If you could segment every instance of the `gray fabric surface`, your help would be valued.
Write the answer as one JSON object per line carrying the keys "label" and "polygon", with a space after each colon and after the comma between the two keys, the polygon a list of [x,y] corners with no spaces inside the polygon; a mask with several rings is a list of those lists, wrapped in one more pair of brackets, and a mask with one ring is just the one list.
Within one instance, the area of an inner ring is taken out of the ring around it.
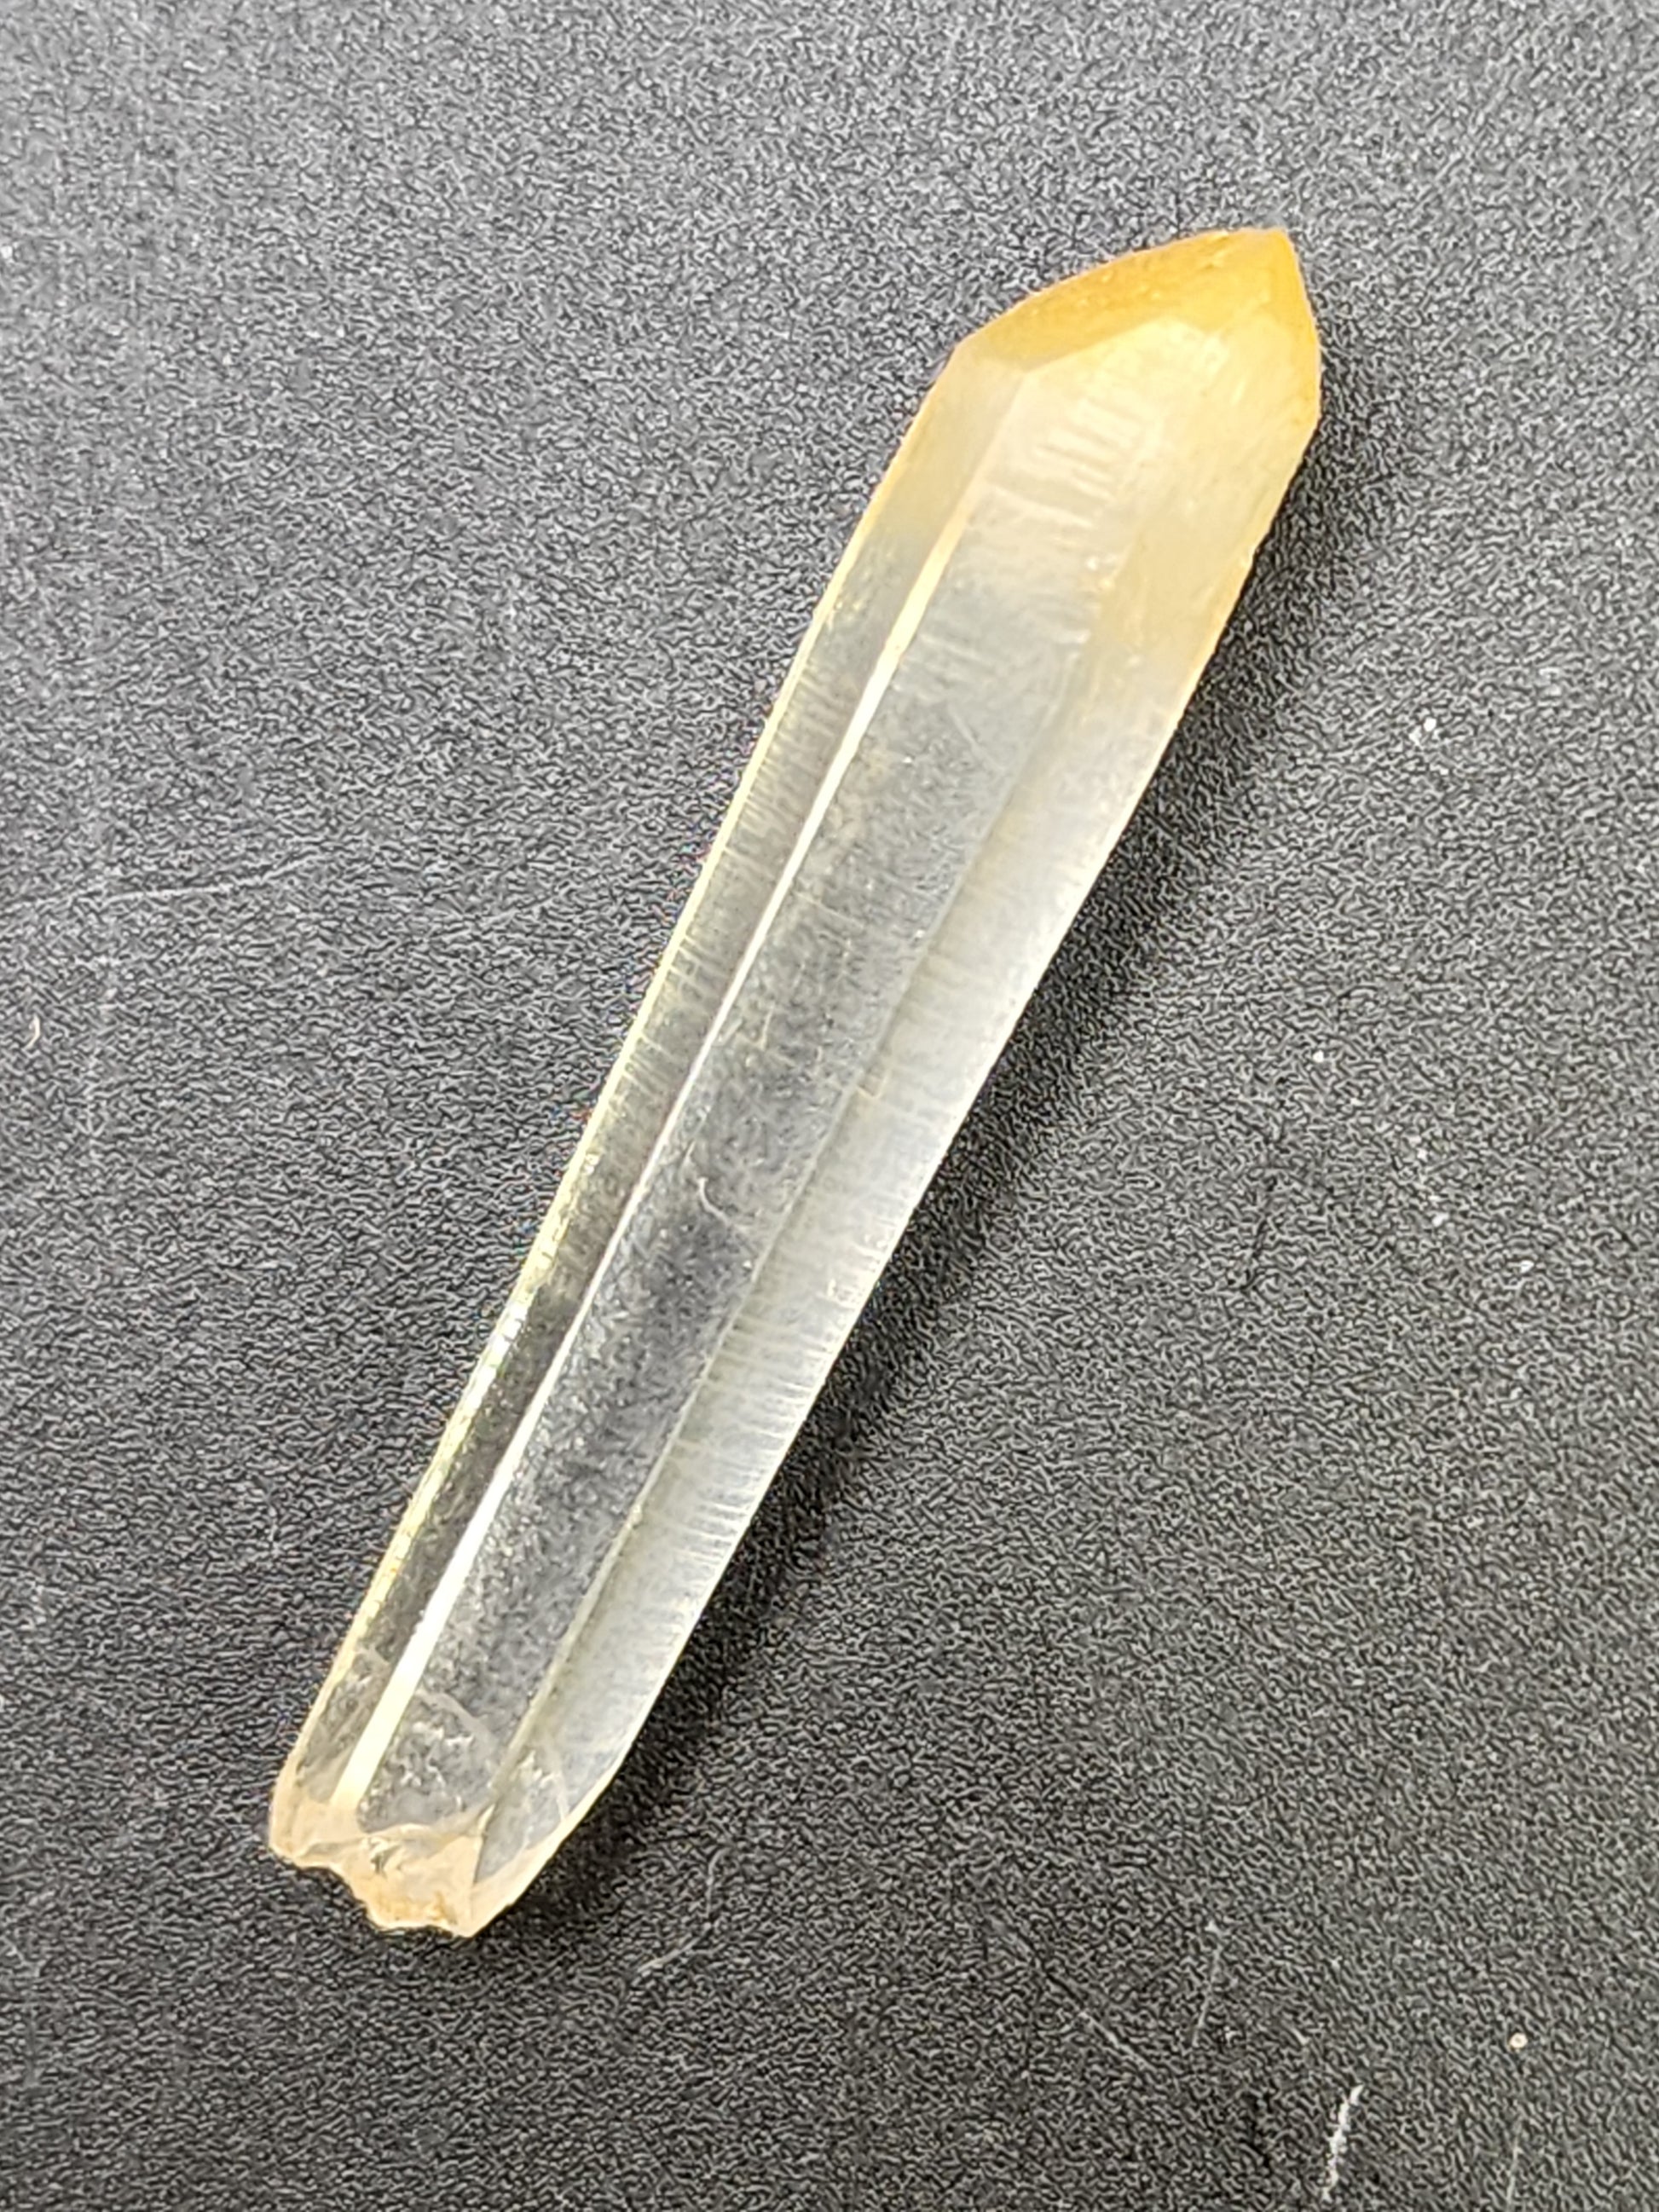
{"label": "gray fabric surface", "polygon": [[[13,3],[0,27],[8,179],[1,234],[0,1352],[7,1470],[0,1500],[0,2200],[9,2208],[1631,2208],[1659,2201],[1655,1899],[1659,987],[1654,971],[1659,40],[1637,0],[1525,7],[1006,4],[64,6]],[[270,1781],[511,1276],[838,547],[951,342],[1026,289],[1132,245],[1234,221],[1281,221],[1297,239],[1328,344],[1328,420],[1168,766],[951,1160],[622,1781],[528,1900],[471,1948],[374,1936],[339,1892],[270,1863],[260,1842]]]}

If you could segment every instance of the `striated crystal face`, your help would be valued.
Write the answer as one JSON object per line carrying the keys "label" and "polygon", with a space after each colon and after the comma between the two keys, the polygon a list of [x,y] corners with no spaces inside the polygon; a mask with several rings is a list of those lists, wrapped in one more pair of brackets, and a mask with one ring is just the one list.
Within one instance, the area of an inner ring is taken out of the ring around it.
{"label": "striated crystal face", "polygon": [[270,1833],[279,1853],[340,1873],[380,1923],[476,1931],[522,1890],[617,1769],[952,1135],[1138,799],[1214,643],[1317,417],[1317,342],[1290,245],[1278,233],[1201,237],[1109,264],[1027,301],[958,347],[891,465],[835,575],[522,1275],[278,1783]]}

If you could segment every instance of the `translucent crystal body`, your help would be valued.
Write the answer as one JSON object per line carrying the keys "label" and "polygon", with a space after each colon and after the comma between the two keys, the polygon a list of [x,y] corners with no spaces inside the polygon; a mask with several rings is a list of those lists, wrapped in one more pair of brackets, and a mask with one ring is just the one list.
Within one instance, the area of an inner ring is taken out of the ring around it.
{"label": "translucent crystal body", "polygon": [[1316,422],[1318,346],[1289,243],[1273,232],[1193,240],[1109,264],[1026,301],[958,347],[898,453],[836,574],[521,1278],[279,1782],[271,1828],[279,1852],[339,1871],[379,1922],[475,1931],[520,1891],[610,1779],[643,1720],[932,1174],[1157,764]]}

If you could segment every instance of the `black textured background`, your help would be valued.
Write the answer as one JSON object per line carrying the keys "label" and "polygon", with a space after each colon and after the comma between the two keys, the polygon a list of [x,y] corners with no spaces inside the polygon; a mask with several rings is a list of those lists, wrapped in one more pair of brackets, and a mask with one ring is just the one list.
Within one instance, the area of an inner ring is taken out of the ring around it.
{"label": "black textured background", "polygon": [[[0,2202],[27,2211],[656,2212],[656,2208],[1538,2212],[1659,2203],[1654,1473],[1659,1443],[1659,37],[1644,0],[1467,7],[790,0],[789,5],[9,4],[0,25]],[[341,1893],[270,1861],[269,1784],[499,1303],[833,558],[954,337],[1038,282],[1177,231],[1240,220],[1292,231],[1328,345],[1328,421],[1212,672],[1122,851],[999,1071],[619,1785],[520,1908],[472,1947],[372,1935]]]}

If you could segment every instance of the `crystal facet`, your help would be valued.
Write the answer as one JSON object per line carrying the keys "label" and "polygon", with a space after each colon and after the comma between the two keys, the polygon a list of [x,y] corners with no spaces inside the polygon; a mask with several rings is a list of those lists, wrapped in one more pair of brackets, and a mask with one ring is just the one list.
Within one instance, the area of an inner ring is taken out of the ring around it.
{"label": "crystal facet", "polygon": [[838,568],[526,1267],[279,1781],[270,1831],[279,1853],[340,1873],[380,1923],[475,1932],[520,1893],[611,1779],[647,1714],[918,1200],[1162,754],[1316,422],[1318,345],[1289,241],[1275,232],[1201,237],[1110,264],[1028,300],[962,343],[921,410]]}

